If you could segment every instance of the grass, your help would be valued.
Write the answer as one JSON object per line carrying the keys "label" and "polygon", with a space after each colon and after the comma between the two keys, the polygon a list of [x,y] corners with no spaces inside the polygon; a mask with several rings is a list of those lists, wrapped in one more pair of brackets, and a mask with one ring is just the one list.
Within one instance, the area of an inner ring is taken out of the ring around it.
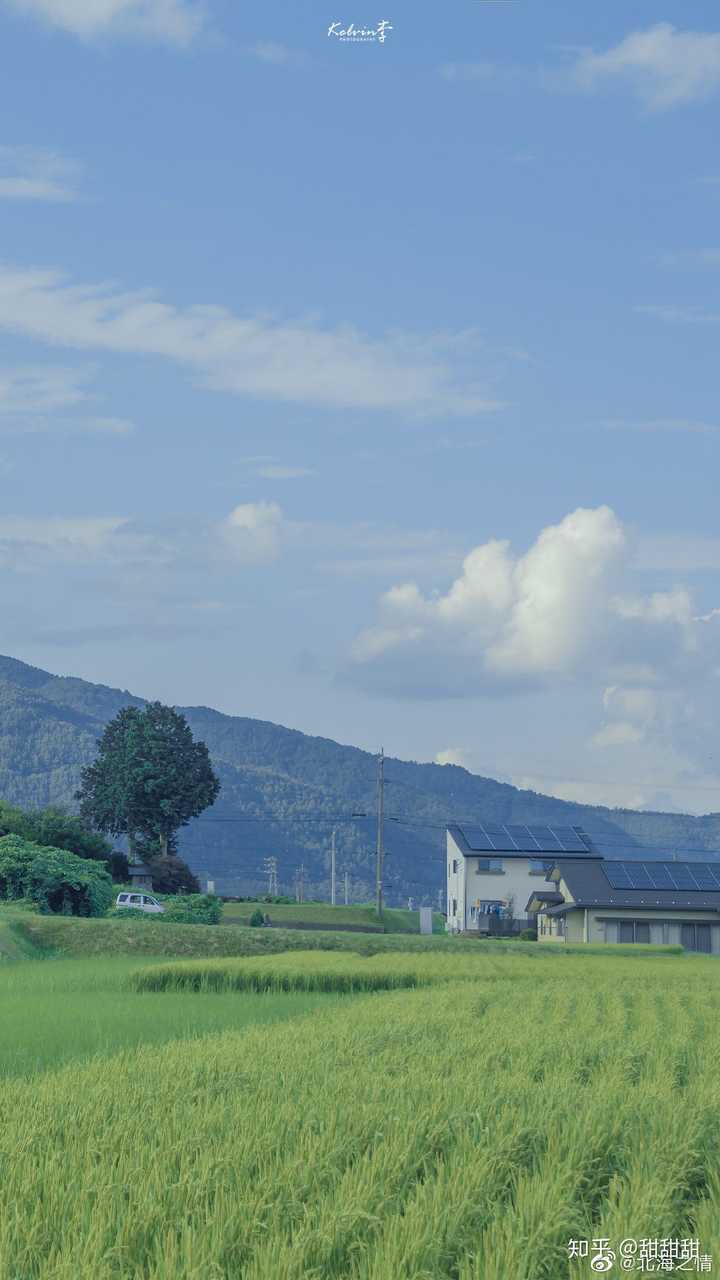
{"label": "grass", "polygon": [[153,925],[152,920],[82,919],[54,916],[22,915],[18,916],[17,928],[28,945],[42,951],[82,956],[133,955],[142,956],[193,957],[269,955],[290,950],[343,950],[369,955],[384,952],[434,951],[461,954],[465,952],[524,953],[540,959],[597,954],[618,958],[624,955],[680,954],[682,947],[622,946],[555,945],[507,940],[482,940],[444,935],[427,937],[410,934],[373,934],[250,928],[239,926]]}
{"label": "grass", "polygon": [[[247,902],[230,903],[223,904],[223,922],[249,925],[251,914],[258,909],[268,914],[273,924],[300,927],[304,924],[311,925],[324,925],[327,930],[332,931],[339,926],[353,926],[379,932],[419,934],[419,912],[400,909],[386,908],[380,920],[373,905],[332,905],[328,903],[270,904]],[[444,917],[436,911],[433,915],[433,932],[444,932]]]}
{"label": "grass", "polygon": [[[569,1263],[566,1243],[572,1238],[701,1237],[703,1252],[720,1254],[720,1184],[716,1166],[720,1135],[720,969],[711,958],[571,954],[539,963],[538,953],[487,948],[475,952],[491,981],[453,982],[413,991],[394,991],[329,1003],[326,1013],[196,1040],[148,1047],[6,1083],[0,1095],[0,1274],[4,1280],[310,1280],[579,1280],[589,1275],[588,1262]],[[227,998],[204,993],[181,1000],[201,1002]],[[173,995],[131,997],[160,1004]],[[448,960],[433,950],[427,962]]]}
{"label": "grass", "polygon": [[455,956],[431,954],[382,954],[366,957],[355,954],[317,951],[296,951],[264,958],[180,961],[144,967],[133,976],[133,984],[138,991],[289,991],[364,992],[421,986],[443,981],[501,975],[506,976],[519,962],[523,968],[529,963],[521,957]]}
{"label": "grass", "polygon": [[55,959],[0,966],[0,1077],[45,1071],[62,1063],[178,1039],[189,1041],[229,1029],[239,1030],[254,1024],[282,1021],[317,1008],[327,1009],[327,997],[280,993],[256,996],[221,993],[205,996],[171,993],[163,997],[134,994],[127,979],[138,963],[131,957],[114,956],[90,961],[86,958]]}
{"label": "grass", "polygon": [[[363,956],[347,952],[295,951],[267,957],[186,960],[145,966],[131,977],[135,990],[172,992],[185,991],[312,991],[352,993],[417,987],[458,980],[503,980],[526,977],[537,968],[537,958],[525,952],[497,952],[487,948],[477,948],[473,953],[466,950],[455,954],[427,950],[423,953],[379,953],[373,956]],[[551,964],[547,977],[565,981],[566,967],[562,964]]]}

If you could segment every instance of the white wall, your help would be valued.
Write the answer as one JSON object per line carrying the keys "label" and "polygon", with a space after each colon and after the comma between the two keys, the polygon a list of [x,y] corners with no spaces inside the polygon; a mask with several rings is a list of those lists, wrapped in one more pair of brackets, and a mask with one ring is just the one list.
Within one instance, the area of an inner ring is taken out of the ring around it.
{"label": "white wall", "polygon": [[[526,905],[534,889],[546,886],[544,874],[530,871],[530,859],[526,857],[511,857],[489,853],[474,853],[468,857],[463,854],[449,831],[447,837],[447,881],[448,929],[455,931],[477,927],[477,922],[472,918],[471,909],[477,900],[498,900],[507,904],[513,898],[513,916],[523,918],[527,917]],[[501,859],[503,872],[478,872],[478,859],[489,857]],[[457,899],[457,913],[452,913],[453,899]],[[453,863],[457,863],[457,872],[453,872]]]}

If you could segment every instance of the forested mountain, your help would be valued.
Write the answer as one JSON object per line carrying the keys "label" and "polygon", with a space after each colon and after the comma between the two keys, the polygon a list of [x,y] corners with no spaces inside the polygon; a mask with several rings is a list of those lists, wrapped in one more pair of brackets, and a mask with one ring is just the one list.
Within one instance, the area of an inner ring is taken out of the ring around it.
{"label": "forested mountain", "polygon": [[[376,790],[376,759],[367,752],[259,720],[229,716],[205,707],[181,708],[196,735],[207,743],[223,787],[217,804],[180,833],[180,851],[202,880],[214,878],[218,891],[242,894],[263,888],[262,863],[267,855],[277,856],[281,891],[292,892],[297,867],[305,865],[305,896],[327,896],[330,835],[336,825],[338,874],[349,871],[352,900],[369,899],[373,890],[374,813]],[[386,760],[386,891],[390,902],[433,900],[444,881],[444,827],[448,820],[485,819],[498,822],[557,822],[584,826],[608,853],[617,854],[638,843],[679,849],[714,850],[720,849],[720,814],[703,817],[618,810],[572,804],[471,774],[461,767]],[[81,767],[93,759],[101,730],[123,705],[143,705],[143,699],[123,691],[69,677],[58,677],[8,657],[0,657],[0,798],[29,808],[58,803],[72,808]],[[369,818],[350,818],[353,813],[367,813]]]}

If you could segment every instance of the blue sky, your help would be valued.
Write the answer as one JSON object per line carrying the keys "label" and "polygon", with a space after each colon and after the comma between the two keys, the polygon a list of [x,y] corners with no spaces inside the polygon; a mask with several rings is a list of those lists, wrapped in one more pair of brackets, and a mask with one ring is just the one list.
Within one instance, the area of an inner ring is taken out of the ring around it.
{"label": "blue sky", "polygon": [[[532,6],[526,3],[394,4],[382,12],[350,2],[336,9],[186,0],[0,0],[2,137],[0,141],[0,650],[30,662],[183,704],[203,703],[421,760],[438,758],[554,794],[602,803],[708,811],[720,808],[720,763],[713,752],[717,714],[720,541],[717,519],[720,154],[720,21],[709,3]],[[328,36],[330,23],[374,29],[382,17],[392,25],[383,42]]]}

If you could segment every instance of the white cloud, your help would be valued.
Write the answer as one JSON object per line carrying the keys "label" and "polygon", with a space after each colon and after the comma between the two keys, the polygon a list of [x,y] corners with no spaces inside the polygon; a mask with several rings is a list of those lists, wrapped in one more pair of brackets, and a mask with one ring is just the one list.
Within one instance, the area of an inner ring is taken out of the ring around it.
{"label": "white cloud", "polygon": [[626,721],[617,721],[604,727],[593,735],[591,742],[598,747],[612,747],[621,746],[642,741],[644,734],[643,730],[638,726]]}
{"label": "white cloud", "polygon": [[0,367],[0,414],[42,413],[77,404],[88,399],[86,384],[90,375],[89,370],[46,364]]}
{"label": "white cloud", "polygon": [[669,23],[661,22],[645,30],[632,33],[615,46],[602,53],[583,52],[573,70],[574,83],[581,88],[590,90],[614,81],[625,81],[647,108],[657,110],[708,98],[720,88],[720,33],[680,31]]}
{"label": "white cloud", "polygon": [[69,202],[77,199],[76,184],[81,169],[77,163],[50,151],[23,146],[0,146],[0,200],[26,200],[48,202]]}
{"label": "white cloud", "polygon": [[455,747],[450,747],[438,752],[435,757],[434,763],[441,765],[453,765],[468,768],[467,757],[467,753],[463,748]]}
{"label": "white cloud", "polygon": [[525,555],[514,556],[507,542],[493,541],[476,548],[466,556],[460,574],[445,593],[424,594],[412,581],[392,588],[380,599],[376,624],[359,633],[353,648],[350,674],[355,681],[391,693],[429,697],[509,692],[521,687],[554,688],[571,681],[645,686],[686,680],[709,667],[716,629],[704,636],[689,593],[683,586],[641,598],[628,589],[633,547],[618,519],[607,506],[593,510],[579,509],[543,531]]}
{"label": "white cloud", "polygon": [[2,516],[0,520],[0,568],[29,568],[49,561],[85,563],[114,556],[115,539],[128,524],[126,517],[68,518],[63,517],[45,518]]}
{"label": "white cloud", "polygon": [[199,34],[204,22],[203,5],[196,0],[2,0],[6,7],[64,30],[84,40],[107,36],[130,36],[179,45],[187,45]]}
{"label": "white cloud", "polygon": [[54,271],[11,269],[0,269],[0,328],[64,346],[124,353],[153,354],[187,365],[199,375],[204,385],[215,389],[281,401],[296,401],[328,406],[399,410],[404,412],[473,414],[501,406],[476,383],[478,339],[476,334],[414,336],[394,333],[378,340],[349,327],[324,329],[313,323],[277,321],[258,316],[239,317],[221,306],[197,305],[182,309],[158,301],[149,293],[125,293],[108,286],[72,285]]}
{"label": "white cloud", "polygon": [[284,524],[281,508],[275,503],[261,501],[237,505],[222,524],[221,532],[234,557],[245,563],[260,563],[276,558],[280,551]]}

